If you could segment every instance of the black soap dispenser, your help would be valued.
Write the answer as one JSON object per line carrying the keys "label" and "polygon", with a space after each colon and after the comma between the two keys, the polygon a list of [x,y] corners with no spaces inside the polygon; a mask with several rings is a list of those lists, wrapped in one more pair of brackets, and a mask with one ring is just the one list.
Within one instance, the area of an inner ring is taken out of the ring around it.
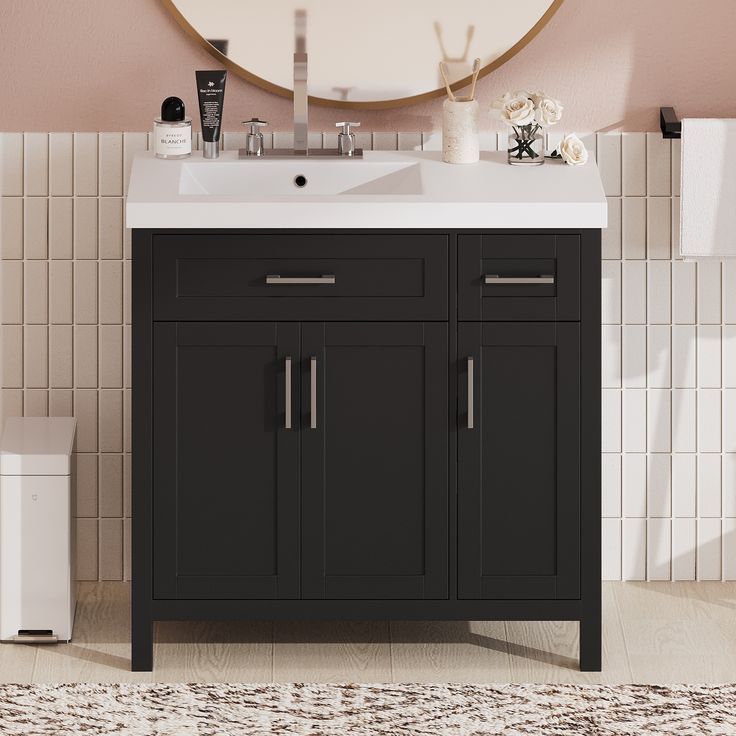
{"label": "black soap dispenser", "polygon": [[191,155],[192,147],[192,131],[191,118],[186,118],[184,102],[180,98],[174,96],[164,99],[161,108],[161,118],[154,120],[153,137],[153,149],[156,157],[166,159],[180,159]]}

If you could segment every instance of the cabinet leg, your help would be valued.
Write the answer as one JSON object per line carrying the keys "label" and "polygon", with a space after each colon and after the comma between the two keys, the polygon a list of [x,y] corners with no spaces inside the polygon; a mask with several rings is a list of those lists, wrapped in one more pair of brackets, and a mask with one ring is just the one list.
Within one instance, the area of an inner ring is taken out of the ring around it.
{"label": "cabinet leg", "polygon": [[596,617],[585,618],[580,621],[580,650],[579,659],[581,671],[588,671],[597,672],[601,671],[602,634],[601,619]]}
{"label": "cabinet leg", "polygon": [[153,622],[149,619],[136,621],[134,617],[132,624],[131,661],[131,671],[151,672],[153,665]]}

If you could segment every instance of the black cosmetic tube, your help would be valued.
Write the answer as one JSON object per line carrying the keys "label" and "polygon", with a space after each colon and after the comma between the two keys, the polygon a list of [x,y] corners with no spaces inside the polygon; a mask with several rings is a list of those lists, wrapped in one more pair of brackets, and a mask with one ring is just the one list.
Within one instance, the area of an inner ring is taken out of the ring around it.
{"label": "black cosmetic tube", "polygon": [[224,96],[227,74],[227,70],[207,70],[203,71],[196,71],[196,76],[202,132],[204,158],[213,159],[219,157],[219,143],[221,131],[222,114],[224,102]]}

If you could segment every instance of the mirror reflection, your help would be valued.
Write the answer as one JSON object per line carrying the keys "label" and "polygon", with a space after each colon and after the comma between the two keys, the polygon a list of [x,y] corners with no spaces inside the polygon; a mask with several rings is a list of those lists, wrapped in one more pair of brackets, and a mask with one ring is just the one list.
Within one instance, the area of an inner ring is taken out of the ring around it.
{"label": "mirror reflection", "polygon": [[307,16],[307,52],[309,56],[309,95],[327,100],[368,103],[400,100],[434,92],[443,86],[437,63],[444,59],[452,82],[469,77],[474,57],[480,57],[485,69],[528,37],[546,21],[562,0],[398,0],[375,0],[368,5],[339,0],[168,0],[198,35],[265,86],[281,93],[292,89],[295,11],[305,9]]}

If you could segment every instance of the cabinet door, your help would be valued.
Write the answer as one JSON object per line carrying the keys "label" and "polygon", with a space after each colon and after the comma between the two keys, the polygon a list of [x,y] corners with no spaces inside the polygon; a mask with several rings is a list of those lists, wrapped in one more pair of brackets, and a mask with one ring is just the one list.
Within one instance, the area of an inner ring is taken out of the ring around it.
{"label": "cabinet door", "polygon": [[154,422],[153,472],[154,484],[154,590],[156,598],[216,599],[294,598],[299,596],[299,484],[297,416],[292,417],[291,429],[286,428],[289,403],[298,408],[298,377],[299,325],[276,323],[201,323],[156,323],[154,327]]}
{"label": "cabinet door", "polygon": [[463,323],[459,324],[458,499],[458,581],[460,598],[493,599],[547,599],[579,597],[580,525],[580,393],[579,324],[575,323]]}
{"label": "cabinet door", "polygon": [[447,598],[448,420],[447,389],[447,326],[443,323],[315,323],[302,326],[302,471],[303,597],[335,599],[436,599]]}

